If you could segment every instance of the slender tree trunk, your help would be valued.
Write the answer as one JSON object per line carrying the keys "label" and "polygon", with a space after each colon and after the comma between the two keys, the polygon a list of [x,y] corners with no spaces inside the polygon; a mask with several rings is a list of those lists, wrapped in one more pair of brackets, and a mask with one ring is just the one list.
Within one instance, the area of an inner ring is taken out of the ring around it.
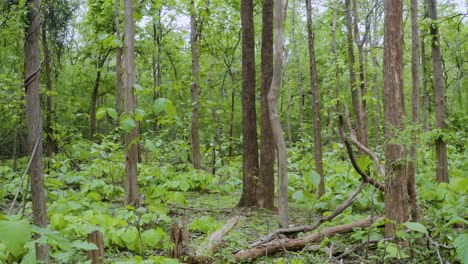
{"label": "slender tree trunk", "polygon": [[357,5],[356,0],[353,0],[353,10],[354,18],[353,22],[354,26],[354,37],[355,41],[358,51],[359,79],[360,95],[359,102],[360,100],[360,109],[361,127],[359,128],[361,136],[360,141],[364,146],[368,146],[367,107],[365,97],[367,93],[367,87],[365,75],[364,54],[364,46],[367,40],[367,36],[369,29],[369,22],[368,17],[366,17],[365,26],[365,31],[362,40],[359,34],[358,21],[358,16]]}
{"label": "slender tree trunk", "polygon": [[[46,77],[46,87],[47,91],[46,102],[46,125],[45,130],[47,131],[45,151],[47,157],[51,157],[53,153],[53,140],[51,137],[53,132],[52,129],[52,84],[51,75],[50,58],[50,54],[47,41],[47,36],[45,22],[42,27],[42,40],[44,56],[44,60]],[[43,18],[47,20],[47,17]]]}
{"label": "slender tree trunk", "polygon": [[334,55],[335,75],[335,98],[338,99],[340,95],[340,73],[339,62],[338,58],[339,58],[337,47],[336,38],[336,32],[337,16],[339,11],[339,7],[337,7],[334,12],[334,16],[332,24],[332,51]]}
{"label": "slender tree trunk", "polygon": [[[28,11],[27,16],[29,22],[26,27],[25,42],[25,81],[26,103],[26,119],[28,130],[28,136],[27,138],[29,155],[32,160],[30,167],[29,173],[31,185],[31,195],[33,215],[33,223],[39,227],[46,228],[48,224],[46,206],[43,171],[42,148],[41,136],[42,130],[42,120],[39,91],[40,87],[40,70],[41,66],[40,59],[39,37],[40,27],[40,17],[39,12],[40,4],[40,0],[29,0],[26,2]],[[49,245],[36,243],[35,246],[37,260],[50,264],[49,251]]]}
{"label": "slender tree trunk", "polygon": [[375,8],[374,13],[373,25],[372,34],[371,33],[372,39],[368,41],[372,44],[372,56],[371,56],[373,68],[373,86],[372,84],[373,97],[375,101],[373,117],[374,117],[374,126],[375,142],[376,146],[380,146],[380,104],[378,86],[378,60],[376,55],[378,42],[377,27],[378,18],[381,14],[380,15],[377,8]]}
{"label": "slender tree trunk", "polygon": [[231,103],[230,120],[229,139],[229,146],[228,153],[229,157],[233,157],[234,133],[234,123],[235,103],[235,78],[234,74],[230,69],[230,77],[232,85],[231,94]]}
{"label": "slender tree trunk", "polygon": [[[412,122],[414,126],[419,126],[419,52],[419,48],[418,7],[418,0],[411,0],[411,15],[412,47],[411,60],[412,82]],[[416,222],[419,221],[419,217],[417,208],[415,176],[416,172],[416,143],[418,140],[417,133],[414,133],[413,142],[410,148],[410,160],[408,164],[408,178],[407,185],[411,208],[411,213],[412,221]]]}
{"label": "slender tree trunk", "polygon": [[[158,14],[159,19],[157,22],[157,26],[153,21],[153,41],[154,47],[152,56],[153,80],[153,103],[161,96],[160,87],[161,89],[161,63],[162,45],[161,41],[162,36],[161,27],[162,27],[160,17],[161,19],[161,8],[158,8]],[[155,119],[153,126],[153,129],[156,133],[159,129],[157,116],[156,114]]]}
{"label": "slender tree trunk", "polygon": [[[133,91],[133,87],[136,82],[135,63],[134,59],[135,45],[135,23],[133,18],[134,4],[133,0],[125,0],[124,12],[125,24],[124,42],[125,46],[124,54],[125,72],[124,86],[125,94],[125,112],[133,115],[137,105],[136,97]],[[139,206],[138,187],[137,178],[138,176],[137,165],[139,158],[138,143],[134,142],[139,138],[138,122],[135,127],[131,131],[127,133],[125,139],[126,161],[125,167],[126,171],[125,192],[126,190],[125,205]]]}
{"label": "slender tree trunk", "polygon": [[426,62],[426,58],[425,37],[426,35],[423,31],[421,41],[421,54],[422,76],[422,91],[423,93],[422,98],[423,96],[422,108],[421,113],[422,111],[422,124],[425,132],[430,130],[430,125],[427,117],[430,111],[430,100],[428,90],[428,77],[427,79],[428,72]]}
{"label": "slender tree trunk", "polygon": [[[442,58],[440,46],[439,32],[437,22],[437,13],[436,0],[428,0],[428,16],[432,21],[432,25],[430,26],[432,54],[433,71],[434,79],[435,106],[436,120],[436,128],[445,131],[445,114],[446,110],[445,103],[445,85],[443,77]],[[448,160],[446,147],[446,143],[441,135],[436,140],[436,151],[437,161],[436,182],[449,182],[448,167]]]}
{"label": "slender tree trunk", "polygon": [[241,0],[242,45],[242,122],[243,144],[243,187],[242,194],[238,206],[256,206],[257,179],[259,175],[259,164],[256,119],[255,94],[255,51],[254,32],[253,9],[253,0]]}
{"label": "slender tree trunk", "polygon": [[274,139],[269,116],[268,101],[268,94],[270,90],[273,72],[273,0],[263,0],[262,15],[262,35],[261,58],[261,118],[260,123],[261,127],[260,154],[260,163],[257,205],[262,208],[274,209],[274,176],[275,148]]}
{"label": "slender tree trunk", "polygon": [[302,73],[301,68],[300,57],[298,54],[297,42],[296,31],[296,4],[297,0],[292,1],[291,24],[291,30],[292,52],[292,57],[295,62],[296,70],[296,80],[298,88],[299,106],[299,121],[300,139],[304,139],[304,126],[303,122],[304,118],[304,97],[303,90]]}
{"label": "slender tree trunk", "polygon": [[92,140],[94,139],[94,135],[96,132],[97,122],[96,118],[97,104],[98,94],[100,81],[101,75],[101,69],[99,66],[96,73],[96,78],[94,83],[92,95],[91,100],[90,123],[91,121],[90,128],[90,139]]}
{"label": "slender tree trunk", "polygon": [[274,14],[275,30],[274,55],[275,59],[273,67],[273,73],[271,87],[268,96],[268,101],[269,113],[273,134],[277,148],[278,170],[278,206],[279,224],[281,228],[285,228],[289,226],[288,199],[288,186],[287,163],[287,152],[278,112],[278,99],[281,83],[283,60],[284,53],[283,30],[283,5],[282,0],[274,0]]}
{"label": "slender tree trunk", "polygon": [[13,160],[12,171],[15,172],[17,171],[17,167],[18,153],[17,154],[18,150],[17,146],[18,144],[18,131],[17,124],[15,124],[14,133],[13,153]]}
{"label": "slender tree trunk", "polygon": [[403,37],[402,0],[384,0],[384,68],[383,72],[384,78],[384,107],[385,139],[387,143],[385,147],[385,155],[386,159],[385,166],[386,171],[385,186],[385,216],[392,221],[387,223],[385,227],[385,234],[387,238],[395,236],[396,226],[408,220],[407,189],[406,165],[402,160],[406,157],[404,145],[393,142],[399,138],[395,135],[394,130],[403,130],[405,126],[404,87],[403,78]]}
{"label": "slender tree trunk", "polygon": [[196,18],[194,12],[194,3],[195,2],[191,1],[192,11],[190,23],[191,27],[191,43],[192,65],[192,79],[191,92],[192,114],[191,142],[192,144],[192,159],[194,168],[198,170],[201,169],[201,157],[199,137],[199,98],[198,100],[199,93],[199,89],[198,85],[199,79],[199,72],[198,49],[198,45],[199,35]]}
{"label": "slender tree trunk", "polygon": [[356,78],[354,68],[354,53],[353,38],[352,27],[353,23],[350,8],[350,0],[345,0],[346,25],[347,33],[348,64],[350,80],[351,96],[355,120],[356,120],[357,133],[357,137],[360,142],[362,142],[362,135],[361,131],[362,125],[360,101],[359,90],[356,84]]}
{"label": "slender tree trunk", "polygon": [[[115,106],[117,113],[118,113],[116,123],[115,121],[116,126],[119,126],[119,119],[121,112],[121,105],[122,97],[121,99],[122,89],[122,47],[118,46],[116,49],[116,97]],[[120,10],[119,3],[120,5],[120,0],[116,0],[115,5],[116,5],[115,10],[115,34],[116,38],[120,40],[121,39],[120,32]]]}
{"label": "slender tree trunk", "polygon": [[318,87],[318,82],[317,69],[315,55],[314,35],[313,31],[312,16],[312,9],[310,0],[306,0],[307,18],[308,39],[310,72],[311,78],[312,105],[313,111],[314,138],[315,160],[315,166],[317,171],[320,175],[320,182],[318,188],[318,192],[317,194],[320,198],[325,192],[325,185],[323,169],[322,146],[321,134],[320,115],[320,107]]}

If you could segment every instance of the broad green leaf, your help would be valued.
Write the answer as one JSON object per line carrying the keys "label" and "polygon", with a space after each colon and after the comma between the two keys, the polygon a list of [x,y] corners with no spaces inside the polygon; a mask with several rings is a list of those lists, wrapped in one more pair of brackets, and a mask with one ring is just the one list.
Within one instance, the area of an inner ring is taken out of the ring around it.
{"label": "broad green leaf", "polygon": [[114,120],[116,119],[118,114],[116,110],[113,108],[107,108],[107,114]]}
{"label": "broad green leaf", "polygon": [[98,249],[97,247],[94,243],[84,242],[86,241],[82,241],[76,240],[78,241],[73,241],[71,244],[71,246],[78,249],[87,250],[94,250]]}
{"label": "broad green leaf", "polygon": [[125,241],[126,244],[129,245],[133,244],[134,240],[135,242],[138,236],[138,232],[136,228],[137,227],[132,226],[132,227],[127,228],[124,232],[121,237],[123,241]]}
{"label": "broad green leaf", "polygon": [[99,108],[96,112],[96,118],[97,120],[101,120],[106,114],[106,108]]}
{"label": "broad green leaf", "polygon": [[167,99],[163,98],[157,98],[153,104],[153,111],[157,114],[158,114],[165,110],[165,106]]}
{"label": "broad green leaf", "polygon": [[155,229],[149,229],[151,230],[147,230],[142,233],[142,238],[145,244],[150,247],[155,249],[162,240],[165,237],[161,236],[161,232],[159,232]]}
{"label": "broad green leaf", "polygon": [[133,87],[134,89],[139,92],[143,91],[143,87],[140,85],[136,83],[133,85]]}
{"label": "broad green leaf", "polygon": [[138,108],[136,109],[135,110],[135,118],[137,121],[141,121],[144,117],[146,114],[146,112],[142,109]]}
{"label": "broad green leaf", "polygon": [[304,192],[302,190],[298,190],[300,191],[295,191],[297,192],[293,193],[292,198],[297,201],[303,201],[304,199]]}
{"label": "broad green leaf", "polygon": [[419,223],[415,222],[408,222],[404,223],[404,225],[411,230],[414,231],[421,233],[426,234],[428,233],[426,227],[423,225]]}
{"label": "broad green leaf", "polygon": [[136,126],[136,124],[131,115],[127,113],[125,113],[121,116],[120,121],[120,126],[124,131],[129,132]]}
{"label": "broad green leaf", "polygon": [[165,106],[165,111],[168,116],[172,118],[173,117],[176,115],[176,108],[174,104],[171,102],[173,101],[167,100]]}
{"label": "broad green leaf", "polygon": [[147,149],[148,149],[152,152],[154,153],[157,152],[157,148],[156,147],[152,142],[151,140],[147,139],[145,141],[145,145]]}
{"label": "broad green leaf", "polygon": [[320,181],[320,176],[317,171],[313,170],[312,170],[308,173],[304,174],[305,180],[309,188],[315,188],[319,185]]}
{"label": "broad green leaf", "polygon": [[25,251],[24,247],[27,241],[29,241],[31,237],[31,227],[28,221],[24,220],[20,220],[16,221],[0,221],[0,242],[5,245],[5,248],[7,252],[11,253],[14,257],[18,257],[24,253]]}
{"label": "broad green leaf", "polygon": [[455,238],[454,244],[456,248],[457,255],[461,262],[462,263],[467,264],[468,262],[468,233],[464,233],[459,235]]}

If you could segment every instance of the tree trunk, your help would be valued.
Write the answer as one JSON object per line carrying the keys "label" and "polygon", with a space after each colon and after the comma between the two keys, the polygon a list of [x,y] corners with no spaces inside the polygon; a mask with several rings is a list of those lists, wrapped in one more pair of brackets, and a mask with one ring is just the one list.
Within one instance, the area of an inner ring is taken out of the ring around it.
{"label": "tree trunk", "polygon": [[[27,143],[28,141],[28,151],[32,160],[30,167],[29,173],[31,185],[31,195],[33,215],[33,223],[39,227],[46,228],[48,224],[47,217],[43,171],[42,148],[41,136],[42,130],[42,118],[40,106],[40,97],[39,93],[40,85],[40,68],[41,68],[39,43],[40,21],[39,9],[40,7],[40,0],[27,0],[27,7],[28,11],[27,16],[29,22],[26,27],[25,42],[25,81],[26,103],[26,119],[28,130]],[[49,254],[49,246],[46,244],[35,243],[37,261],[38,260],[46,263],[50,263]]]}
{"label": "tree trunk", "polygon": [[275,59],[273,67],[273,73],[271,87],[268,96],[268,103],[271,125],[277,149],[278,169],[278,207],[279,223],[281,228],[289,227],[288,198],[288,186],[287,163],[287,152],[278,112],[278,99],[281,82],[284,50],[283,35],[283,7],[282,0],[275,0],[274,3],[275,41],[274,54]]}
{"label": "tree trunk", "polygon": [[94,135],[96,132],[97,121],[96,117],[97,105],[98,94],[100,81],[101,75],[101,69],[99,66],[96,73],[96,78],[94,83],[92,95],[91,99],[90,124],[90,140],[94,140]]}
{"label": "tree trunk", "polygon": [[[162,42],[162,33],[161,16],[162,8],[158,8],[158,19],[157,24],[153,22],[153,41],[154,47],[152,56],[152,60],[153,88],[153,104],[161,95],[160,91],[161,85],[161,63],[162,45],[161,40]],[[159,129],[158,120],[157,114],[154,118],[155,118],[153,126],[153,130],[157,133]]]}
{"label": "tree trunk", "polygon": [[268,94],[270,90],[273,72],[273,0],[263,0],[262,15],[262,35],[261,58],[261,118],[260,123],[261,127],[260,154],[260,165],[258,191],[258,202],[257,206],[263,208],[274,209],[274,174],[275,152],[274,140],[269,116],[268,101]]}
{"label": "tree trunk", "polygon": [[[428,15],[432,22],[430,27],[432,52],[432,58],[434,81],[435,104],[436,122],[436,128],[444,132],[445,128],[445,85],[443,77],[442,60],[440,45],[439,32],[437,22],[437,13],[436,0],[428,0]],[[448,160],[446,147],[446,143],[441,135],[436,140],[436,153],[437,161],[436,182],[449,182],[448,167]]]}
{"label": "tree trunk", "polygon": [[310,0],[306,0],[307,18],[308,37],[309,59],[310,67],[312,100],[313,115],[314,135],[315,165],[316,169],[320,176],[320,181],[317,194],[320,198],[325,192],[325,185],[323,169],[322,148],[321,132],[320,117],[320,108],[318,86],[318,81],[316,61],[315,57],[314,36],[312,22],[312,9]]}
{"label": "tree trunk", "polygon": [[385,138],[387,143],[385,147],[385,155],[386,159],[385,166],[386,171],[385,186],[385,216],[393,222],[385,225],[385,233],[386,237],[393,237],[395,234],[396,226],[404,222],[408,219],[407,193],[406,186],[407,188],[406,165],[402,161],[405,157],[405,149],[404,145],[393,142],[399,140],[394,132],[395,129],[402,131],[405,127],[404,85],[403,80],[403,31],[402,8],[402,0],[384,0],[384,67],[383,71],[384,81],[384,116]]}
{"label": "tree trunk", "polygon": [[[47,133],[46,140],[45,152],[47,157],[51,157],[53,153],[53,146],[54,148],[53,140],[51,137],[53,132],[52,129],[52,82],[51,77],[50,58],[50,54],[47,39],[46,26],[45,28],[46,23],[44,23],[42,27],[42,40],[44,56],[44,60],[46,77],[46,87],[47,91],[46,102],[46,125],[45,129]],[[44,19],[47,19],[46,15]]]}
{"label": "tree trunk", "polygon": [[[419,48],[418,7],[418,0],[411,0],[411,17],[412,47],[411,60],[412,82],[412,122],[414,126],[419,126],[419,119]],[[411,208],[411,213],[412,221],[417,222],[419,219],[417,208],[415,176],[416,170],[416,143],[418,140],[417,134],[419,131],[418,127],[418,132],[413,134],[413,143],[410,148],[410,159],[408,165],[408,180],[407,185]]]}
{"label": "tree trunk", "polygon": [[350,79],[351,96],[353,108],[354,116],[356,121],[357,133],[358,140],[361,141],[362,139],[362,135],[361,130],[362,126],[360,108],[361,110],[359,99],[360,98],[359,94],[359,90],[356,84],[356,78],[354,68],[354,52],[352,26],[353,23],[350,8],[350,0],[345,1],[346,24],[347,34],[346,32],[347,39],[348,61],[348,67]]}
{"label": "tree trunk", "polygon": [[365,73],[364,57],[364,53],[363,49],[365,44],[367,40],[367,36],[369,29],[369,16],[366,17],[365,22],[365,31],[362,40],[359,34],[358,21],[358,16],[357,5],[356,0],[353,0],[353,10],[354,18],[353,22],[354,24],[354,37],[358,52],[359,76],[360,98],[359,96],[360,105],[360,109],[361,127],[357,128],[360,130],[361,138],[359,139],[364,146],[368,147],[368,139],[367,116],[367,106],[365,98],[367,91]]}
{"label": "tree trunk", "polygon": [[298,54],[297,42],[296,31],[296,4],[297,0],[292,1],[291,24],[291,30],[292,52],[292,56],[294,61],[295,59],[297,86],[298,86],[299,106],[299,121],[300,139],[304,139],[304,126],[303,122],[304,116],[304,97],[303,92],[302,73],[301,68],[300,57]]}
{"label": "tree trunk", "polygon": [[430,129],[430,125],[427,117],[430,111],[430,100],[427,85],[428,87],[428,77],[427,79],[428,72],[426,62],[426,58],[425,37],[426,35],[424,31],[422,32],[421,43],[421,54],[422,76],[422,91],[423,93],[422,98],[423,96],[422,108],[421,113],[422,111],[422,123],[424,131],[429,131]]}
{"label": "tree trunk", "polygon": [[196,18],[194,12],[194,3],[195,2],[191,1],[192,14],[190,19],[191,31],[191,40],[192,68],[192,77],[191,94],[192,116],[191,138],[192,148],[192,160],[194,168],[198,170],[201,169],[201,157],[199,137],[199,101],[198,97],[199,93],[199,89],[198,85],[199,79],[199,72],[198,49],[198,45],[199,35]]}
{"label": "tree trunk", "polygon": [[[124,54],[125,72],[124,86],[125,94],[125,112],[131,114],[133,117],[137,102],[133,89],[136,82],[134,54],[135,44],[135,23],[133,18],[134,4],[133,0],[125,0],[124,10],[125,26],[124,42],[125,46]],[[138,145],[136,142],[139,136],[138,122],[136,125],[131,131],[126,133],[125,142],[126,161],[125,166],[126,171],[125,192],[126,190],[125,204],[137,207],[139,203],[137,178],[138,176],[137,166],[138,160]]]}
{"label": "tree trunk", "polygon": [[[121,99],[122,89],[122,47],[118,46],[117,45],[116,52],[116,96],[115,107],[118,114],[117,116],[117,120],[115,120],[115,123],[118,128],[119,125],[119,119],[121,112],[121,105],[122,97]],[[122,39],[121,38],[120,33],[120,17],[119,19],[120,10],[119,3],[120,5],[120,0],[116,0],[115,15],[115,35],[118,40]]]}
{"label": "tree trunk", "polygon": [[243,186],[242,195],[237,206],[256,206],[257,179],[259,174],[259,165],[257,137],[255,97],[255,51],[254,32],[253,9],[253,0],[241,0],[242,45],[242,122],[243,144]]}
{"label": "tree trunk", "polygon": [[375,8],[374,12],[373,27],[371,35],[373,39],[369,40],[372,46],[373,51],[371,52],[372,56],[371,56],[373,68],[373,86],[372,84],[373,97],[375,101],[373,117],[374,117],[374,126],[375,142],[376,146],[380,146],[380,104],[378,86],[378,62],[376,53],[378,44],[377,27],[378,18],[380,15],[377,8]]}
{"label": "tree trunk", "polygon": [[234,134],[234,123],[235,103],[235,77],[231,70],[230,73],[230,77],[232,86],[231,95],[230,123],[229,136],[229,143],[228,156],[231,157],[233,156]]}

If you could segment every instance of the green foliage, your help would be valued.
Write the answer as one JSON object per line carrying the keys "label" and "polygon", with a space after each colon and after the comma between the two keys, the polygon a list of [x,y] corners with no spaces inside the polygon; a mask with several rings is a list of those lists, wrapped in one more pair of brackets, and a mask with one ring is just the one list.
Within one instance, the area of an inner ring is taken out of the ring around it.
{"label": "green foliage", "polygon": [[24,220],[21,220],[19,216],[8,217],[0,215],[0,259],[5,261],[9,259],[9,255],[11,255],[11,260],[17,260],[26,253],[25,247],[26,243],[31,239],[31,227],[28,221]]}
{"label": "green foliage", "polygon": [[191,231],[195,231],[200,232],[206,234],[210,234],[215,231],[223,225],[223,224],[217,221],[213,218],[210,216],[203,216],[197,219],[196,219],[190,223],[189,228]]}

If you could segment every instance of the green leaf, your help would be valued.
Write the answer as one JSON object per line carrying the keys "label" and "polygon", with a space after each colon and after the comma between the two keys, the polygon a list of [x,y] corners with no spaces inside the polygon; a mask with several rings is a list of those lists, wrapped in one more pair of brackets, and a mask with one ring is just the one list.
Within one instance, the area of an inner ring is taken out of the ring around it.
{"label": "green leaf", "polygon": [[14,257],[18,257],[22,255],[25,251],[24,247],[27,241],[29,241],[31,237],[31,227],[28,221],[24,220],[19,220],[17,221],[0,221],[0,242],[5,245],[6,252],[11,253]]}
{"label": "green leaf", "polygon": [[320,176],[318,172],[314,170],[311,170],[310,172],[304,175],[305,179],[306,182],[310,189],[311,188],[317,188],[320,182]]}
{"label": "green leaf", "polygon": [[152,142],[151,140],[147,139],[145,141],[145,147],[150,150],[150,151],[154,153],[157,152],[157,148],[156,147]]}
{"label": "green leaf", "polygon": [[153,229],[147,230],[142,233],[142,238],[145,244],[150,247],[152,248],[156,248],[163,243],[166,237],[164,230],[160,229],[162,228],[156,228],[158,229]]}
{"label": "green leaf", "polygon": [[146,112],[142,109],[138,108],[136,109],[135,110],[135,118],[137,121],[141,121],[144,117],[146,114]]}
{"label": "green leaf", "polygon": [[116,110],[113,108],[107,108],[106,111],[107,109],[107,114],[114,120],[116,120],[118,114]]}
{"label": "green leaf", "polygon": [[137,227],[131,227],[127,228],[124,232],[121,237],[126,244],[128,245],[133,244],[136,240],[138,236],[138,232],[136,228]]}
{"label": "green leaf", "polygon": [[158,114],[165,110],[165,106],[167,99],[163,98],[157,98],[153,104],[153,111],[157,114]]}
{"label": "green leaf", "polygon": [[133,85],[133,87],[134,89],[139,92],[143,91],[143,87],[140,85],[136,83]]}
{"label": "green leaf", "polygon": [[468,233],[464,233],[459,235],[455,238],[454,244],[456,248],[457,255],[461,262],[462,263],[467,264],[468,262]]}
{"label": "green leaf", "polygon": [[168,100],[167,101],[165,105],[165,111],[168,116],[172,118],[173,117],[176,115],[176,108],[174,104],[173,105],[172,101]]}
{"label": "green leaf", "polygon": [[120,126],[122,129],[128,133],[129,132],[136,126],[136,124],[132,117],[129,113],[125,113],[121,116],[120,121]]}
{"label": "green leaf", "polygon": [[106,108],[99,108],[96,113],[96,118],[97,120],[101,120],[106,114]]}
{"label": "green leaf", "polygon": [[83,241],[77,240],[78,241],[73,241],[71,244],[71,246],[78,249],[87,250],[94,250],[98,249],[96,245],[93,243],[91,243]]}
{"label": "green leaf", "polygon": [[297,192],[293,193],[292,198],[297,201],[303,201],[304,199],[304,192],[302,190],[298,190],[300,191],[295,191]]}
{"label": "green leaf", "polygon": [[425,226],[419,223],[415,222],[407,222],[403,224],[409,229],[413,231],[419,232],[420,233],[427,234],[428,232]]}

